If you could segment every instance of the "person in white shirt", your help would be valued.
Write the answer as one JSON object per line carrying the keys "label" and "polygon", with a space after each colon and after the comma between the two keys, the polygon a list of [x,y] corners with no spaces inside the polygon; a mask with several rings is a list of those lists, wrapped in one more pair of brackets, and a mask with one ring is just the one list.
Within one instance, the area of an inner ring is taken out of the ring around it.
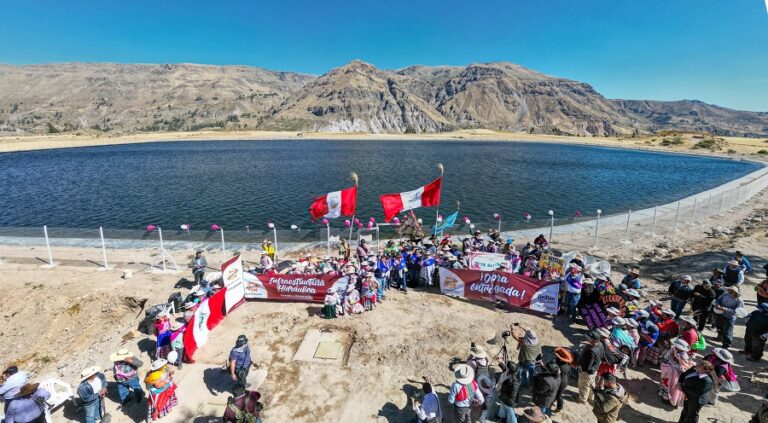
{"label": "person in white shirt", "polygon": [[19,369],[15,366],[11,366],[4,371],[2,375],[2,385],[0,385],[0,394],[3,398],[4,402],[4,412],[7,412],[8,404],[20,391],[21,387],[25,385],[28,381],[28,376],[26,372],[17,370]]}
{"label": "person in white shirt", "polygon": [[458,364],[454,371],[456,380],[452,385],[449,393],[448,402],[454,406],[454,418],[457,423],[471,423],[471,413],[472,407],[482,405],[484,401],[484,397],[477,383],[474,379],[474,371],[468,364]]}
{"label": "person in white shirt", "polygon": [[425,383],[422,384],[422,390],[424,394],[422,401],[420,403],[414,399],[413,405],[413,409],[417,416],[420,423],[441,423],[443,418],[442,411],[440,405],[439,399],[433,391],[431,384],[428,378],[424,376]]}

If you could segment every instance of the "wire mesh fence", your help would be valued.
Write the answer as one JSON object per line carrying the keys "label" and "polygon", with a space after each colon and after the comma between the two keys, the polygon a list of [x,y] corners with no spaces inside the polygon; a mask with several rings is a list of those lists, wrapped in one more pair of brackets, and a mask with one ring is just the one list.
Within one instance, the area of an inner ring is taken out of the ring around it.
{"label": "wire mesh fence", "polygon": [[[234,252],[261,251],[263,242],[270,241],[276,248],[279,256],[284,258],[299,252],[334,253],[340,240],[347,239],[353,247],[360,238],[368,239],[375,252],[383,247],[384,240],[399,238],[397,226],[385,224],[356,225],[353,221],[350,226],[320,225],[310,228],[228,228],[216,227],[209,230],[190,230],[186,228],[164,228],[153,226],[141,229],[28,227],[0,227],[0,245],[26,247],[23,251],[33,251],[35,260],[48,265],[71,260],[90,263],[103,268],[110,267],[110,263],[142,263],[148,266],[161,266],[184,267],[195,250],[206,250],[226,258]],[[768,167],[748,177],[676,202],[618,214],[604,215],[597,210],[580,216],[560,217],[555,212],[550,217],[514,222],[492,220],[481,222],[470,222],[460,218],[454,226],[438,236],[449,236],[456,241],[478,230],[500,229],[503,238],[513,238],[518,245],[543,234],[555,248],[563,250],[583,250],[602,248],[649,238],[694,225],[702,224],[714,216],[722,216],[751,198],[768,186]],[[14,259],[14,252],[9,250],[0,259]]]}

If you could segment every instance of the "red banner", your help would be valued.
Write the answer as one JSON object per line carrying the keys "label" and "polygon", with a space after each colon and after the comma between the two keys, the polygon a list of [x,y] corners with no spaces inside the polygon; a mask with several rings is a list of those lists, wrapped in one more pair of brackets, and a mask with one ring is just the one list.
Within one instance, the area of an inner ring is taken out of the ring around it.
{"label": "red banner", "polygon": [[541,281],[512,273],[502,272],[489,272],[474,270],[459,270],[440,268],[440,285],[442,294],[492,302],[501,301],[517,307],[526,308],[551,314],[557,314],[558,302],[559,283]]}
{"label": "red banner", "polygon": [[197,307],[194,315],[187,325],[183,337],[184,353],[189,362],[194,362],[193,357],[197,349],[206,343],[209,337],[209,332],[219,324],[224,317],[224,302],[226,294],[226,288],[223,288],[211,297],[202,301]]}
{"label": "red banner", "polygon": [[322,303],[329,289],[335,287],[339,292],[343,292],[346,287],[347,277],[332,276],[319,274],[315,275],[286,275],[282,274],[266,275],[253,275],[246,273],[244,277],[245,281],[245,299],[264,299],[282,301],[313,302]]}

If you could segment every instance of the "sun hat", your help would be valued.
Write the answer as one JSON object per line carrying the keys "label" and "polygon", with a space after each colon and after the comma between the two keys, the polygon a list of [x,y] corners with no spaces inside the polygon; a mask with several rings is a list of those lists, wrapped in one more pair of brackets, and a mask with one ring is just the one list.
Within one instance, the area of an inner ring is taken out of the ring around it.
{"label": "sun hat", "polygon": [[662,305],[663,303],[657,300],[653,299],[650,300],[650,305],[653,307],[657,307]]}
{"label": "sun hat", "polygon": [[476,358],[487,358],[487,354],[482,347],[478,346],[472,346],[474,347],[470,347],[469,354]]}
{"label": "sun hat", "polygon": [[733,285],[726,288],[729,291],[733,291],[736,295],[737,297],[740,296],[740,289],[737,285]]}
{"label": "sun hat", "polygon": [[463,385],[468,384],[474,380],[474,371],[469,365],[465,364],[458,364],[454,372],[455,377],[457,382]]}
{"label": "sun hat", "polygon": [[627,324],[626,320],[623,318],[619,316],[616,317],[612,319],[612,321],[613,324],[618,326],[622,326]]}
{"label": "sun hat", "polygon": [[119,349],[116,353],[112,353],[109,358],[110,361],[115,362],[124,360],[124,359],[132,356],[133,354],[126,349],[124,347],[123,349]]}
{"label": "sun hat", "polygon": [[597,329],[598,332],[602,338],[610,338],[611,334],[609,330],[605,328],[602,327]]}
{"label": "sun hat", "polygon": [[177,321],[173,321],[172,323],[171,321],[170,327],[171,331],[177,331],[183,328],[184,326],[183,324]]}
{"label": "sun hat", "polygon": [[731,260],[726,263],[730,266],[738,266],[739,264],[737,260]]}
{"label": "sun hat", "polygon": [[153,371],[160,369],[165,366],[168,362],[166,359],[158,359],[154,361],[151,364],[150,370]]}
{"label": "sun hat", "polygon": [[554,351],[555,356],[561,361],[569,364],[573,362],[573,356],[571,352],[567,349],[563,347],[557,347]]}
{"label": "sun hat", "polygon": [[100,368],[97,366],[90,366],[92,367],[85,368],[80,374],[81,381],[85,380],[98,373],[100,373]]}
{"label": "sun hat", "polygon": [[585,335],[590,339],[595,340],[599,340],[601,339],[601,335],[595,328],[595,330],[591,330]]}
{"label": "sun hat", "polygon": [[720,348],[714,348],[713,351],[716,356],[721,360],[728,363],[733,364],[734,362],[734,358],[731,352],[726,349]]}
{"label": "sun hat", "polygon": [[582,271],[582,267],[575,263],[569,263],[569,267],[573,269],[575,269],[579,271]]}
{"label": "sun hat", "polygon": [[638,313],[639,317],[643,318],[647,318],[651,316],[650,315],[648,311],[644,310],[639,310]]}
{"label": "sun hat", "polygon": [[528,421],[536,423],[543,422],[548,418],[542,412],[539,406],[528,407],[528,408],[524,409],[523,414],[528,420]]}
{"label": "sun hat", "polygon": [[583,255],[580,253],[576,253],[574,256],[574,258],[579,259],[579,260],[583,259]]}
{"label": "sun hat", "polygon": [[19,392],[13,397],[16,398],[20,398],[29,396],[33,394],[38,390],[39,384],[39,383],[27,383],[21,387]]}
{"label": "sun hat", "polygon": [[639,292],[637,290],[633,289],[629,289],[624,292],[628,295],[636,298],[640,298],[641,296]]}
{"label": "sun hat", "polygon": [[675,316],[675,312],[672,310],[668,308],[664,308],[663,310],[662,308],[662,314],[671,316]]}
{"label": "sun hat", "polygon": [[685,281],[690,282],[692,281],[692,277],[689,275],[684,275],[681,277],[681,281]]}
{"label": "sun hat", "polygon": [[680,319],[680,320],[689,324],[694,327],[698,324],[697,323],[691,316],[682,316]]}
{"label": "sun hat", "polygon": [[448,245],[444,245],[441,249],[443,251],[450,251],[451,249],[452,248]]}
{"label": "sun hat", "polygon": [[620,311],[614,307],[609,307],[606,309],[606,313],[611,314],[618,316],[620,315]]}
{"label": "sun hat", "polygon": [[163,310],[159,312],[156,316],[157,319],[161,318],[166,317],[170,315],[170,309],[168,308],[164,308]]}
{"label": "sun hat", "polygon": [[534,346],[538,345],[539,341],[538,337],[534,331],[530,329],[526,329],[525,334],[523,338],[523,343],[528,346]]}
{"label": "sun hat", "polygon": [[677,349],[686,352],[690,350],[690,346],[689,345],[686,341],[681,338],[677,338],[673,341],[672,345]]}
{"label": "sun hat", "polygon": [[628,325],[633,328],[637,328],[639,327],[639,323],[633,318],[628,318],[627,320],[626,318],[627,325]]}

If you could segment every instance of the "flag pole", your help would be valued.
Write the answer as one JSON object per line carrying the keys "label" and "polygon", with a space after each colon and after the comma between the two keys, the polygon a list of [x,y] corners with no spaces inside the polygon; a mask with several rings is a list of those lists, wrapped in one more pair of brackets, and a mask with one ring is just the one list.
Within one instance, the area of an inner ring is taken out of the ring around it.
{"label": "flag pole", "polygon": [[[349,238],[348,243],[350,244],[349,248],[351,249],[351,242],[352,234],[355,223],[355,218],[356,206],[352,216],[350,227]],[[354,181],[356,189],[357,188],[359,182],[359,178],[356,172],[352,172],[350,176]],[[357,197],[357,192],[355,194]]]}
{"label": "flag pole", "polygon": [[[438,203],[436,208],[436,212],[435,227],[437,227],[438,223],[439,211],[440,207],[441,195],[438,195]],[[442,179],[444,173],[444,165],[440,163],[439,162],[437,166],[440,172],[440,178]],[[442,181],[441,179],[441,183],[440,194],[443,192],[442,191]],[[432,235],[436,237],[436,233]]]}
{"label": "flag pole", "polygon": [[[456,201],[457,205],[456,213],[457,215],[457,220],[458,218],[458,217],[460,209],[460,201],[458,200]],[[455,221],[453,225],[449,229],[449,237],[452,236],[452,232],[453,226],[454,226],[455,226]]]}

